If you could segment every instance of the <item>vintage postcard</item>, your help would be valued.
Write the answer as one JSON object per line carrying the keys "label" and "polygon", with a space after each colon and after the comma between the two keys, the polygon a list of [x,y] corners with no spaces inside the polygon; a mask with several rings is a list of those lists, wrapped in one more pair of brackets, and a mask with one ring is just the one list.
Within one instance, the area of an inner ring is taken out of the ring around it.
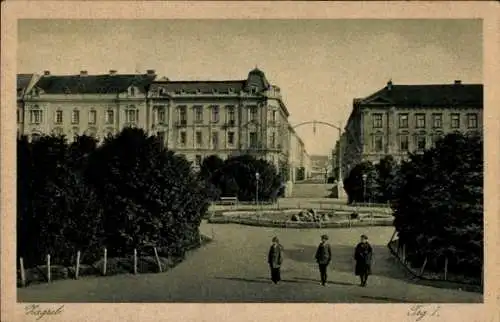
{"label": "vintage postcard", "polygon": [[309,320],[496,321],[498,300],[497,264],[498,220],[498,111],[494,91],[498,75],[499,34],[498,5],[494,3],[398,2],[44,2],[2,2],[2,165],[2,321],[96,321],[120,319],[130,321]]}

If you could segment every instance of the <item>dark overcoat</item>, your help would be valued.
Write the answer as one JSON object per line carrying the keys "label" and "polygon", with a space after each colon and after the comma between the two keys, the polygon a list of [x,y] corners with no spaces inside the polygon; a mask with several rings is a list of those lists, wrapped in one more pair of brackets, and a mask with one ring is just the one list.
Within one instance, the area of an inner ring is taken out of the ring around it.
{"label": "dark overcoat", "polygon": [[355,274],[359,276],[362,275],[371,275],[371,269],[372,259],[373,253],[371,245],[368,243],[360,243],[355,248],[354,257],[355,261],[356,259]]}
{"label": "dark overcoat", "polygon": [[331,248],[329,244],[325,243],[320,243],[317,249],[315,256],[315,258],[318,264],[323,265],[328,265],[330,262],[332,257]]}
{"label": "dark overcoat", "polygon": [[268,257],[268,263],[271,267],[272,268],[280,268],[283,261],[283,256],[282,251],[283,253],[283,248],[282,246],[278,244],[279,245],[272,245],[269,250]]}

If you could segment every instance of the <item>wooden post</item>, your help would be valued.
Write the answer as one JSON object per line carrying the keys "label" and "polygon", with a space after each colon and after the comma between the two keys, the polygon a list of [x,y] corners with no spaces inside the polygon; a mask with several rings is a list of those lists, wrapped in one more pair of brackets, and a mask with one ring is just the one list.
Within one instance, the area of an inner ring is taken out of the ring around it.
{"label": "wooden post", "polygon": [[51,273],[50,258],[50,254],[47,254],[47,280],[50,284],[51,280]]}
{"label": "wooden post", "polygon": [[154,251],[158,266],[159,270],[159,272],[162,272],[162,268],[159,256],[158,255],[156,247],[154,247]]}
{"label": "wooden post", "polygon": [[104,248],[104,253],[103,268],[103,275],[106,275],[107,267],[107,248]]}
{"label": "wooden post", "polygon": [[134,274],[137,274],[137,251],[138,250],[134,249],[134,262],[133,264]]}
{"label": "wooden post", "polygon": [[80,263],[80,255],[81,255],[80,251],[77,251],[76,262],[75,275],[75,279],[78,279],[79,275]]}
{"label": "wooden post", "polygon": [[447,280],[448,266],[448,259],[446,256],[445,260],[444,271],[444,278],[445,282]]}
{"label": "wooden post", "polygon": [[23,259],[21,256],[19,260],[20,262],[20,269],[21,279],[22,287],[25,287],[26,285],[26,279],[24,265]]}
{"label": "wooden post", "polygon": [[427,257],[426,257],[423,264],[421,269],[420,272],[419,276],[422,276],[425,269],[425,267],[427,263]]}

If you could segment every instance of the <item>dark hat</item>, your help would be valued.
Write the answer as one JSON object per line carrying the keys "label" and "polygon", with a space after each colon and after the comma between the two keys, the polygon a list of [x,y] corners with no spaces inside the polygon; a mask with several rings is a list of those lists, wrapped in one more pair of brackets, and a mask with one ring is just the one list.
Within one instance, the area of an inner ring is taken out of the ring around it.
{"label": "dark hat", "polygon": [[364,239],[368,240],[368,237],[367,236],[363,234],[362,236],[361,234],[361,238]]}
{"label": "dark hat", "polygon": [[330,238],[328,236],[324,234],[324,235],[321,236],[321,239],[327,240]]}

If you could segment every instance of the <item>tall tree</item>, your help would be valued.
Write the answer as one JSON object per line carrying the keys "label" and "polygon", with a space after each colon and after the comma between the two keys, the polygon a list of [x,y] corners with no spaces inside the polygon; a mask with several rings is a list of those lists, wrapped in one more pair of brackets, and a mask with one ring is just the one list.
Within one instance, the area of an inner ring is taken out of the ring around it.
{"label": "tall tree", "polygon": [[448,259],[450,271],[466,272],[477,276],[481,270],[483,247],[483,146],[481,137],[450,134],[437,142],[436,147],[427,151],[422,155],[411,155],[410,160],[401,165],[401,179],[395,197],[394,208],[395,226],[399,233],[401,242],[406,245],[411,260],[419,265],[425,257],[430,259],[428,269],[441,269],[445,258]]}

